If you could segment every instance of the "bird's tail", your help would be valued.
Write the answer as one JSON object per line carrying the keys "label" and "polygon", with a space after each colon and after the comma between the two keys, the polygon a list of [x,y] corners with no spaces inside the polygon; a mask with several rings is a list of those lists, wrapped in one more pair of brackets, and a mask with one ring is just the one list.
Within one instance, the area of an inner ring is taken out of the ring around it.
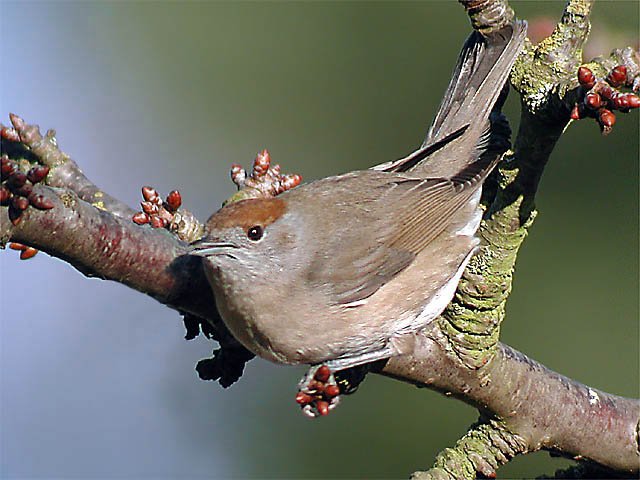
{"label": "bird's tail", "polygon": [[[493,122],[490,122],[490,115],[493,110],[492,121],[497,119],[496,115],[506,95],[503,91],[511,69],[525,40],[527,27],[526,22],[517,20],[501,29],[485,36],[476,31],[469,36],[463,47],[449,85],[425,140],[420,148],[405,158],[374,167],[376,170],[393,171],[409,171],[419,177],[441,177],[450,178],[477,159],[480,147],[496,149],[498,145],[487,144],[487,130],[493,129]],[[508,144],[508,136],[504,140],[495,134],[491,136],[501,145]]]}

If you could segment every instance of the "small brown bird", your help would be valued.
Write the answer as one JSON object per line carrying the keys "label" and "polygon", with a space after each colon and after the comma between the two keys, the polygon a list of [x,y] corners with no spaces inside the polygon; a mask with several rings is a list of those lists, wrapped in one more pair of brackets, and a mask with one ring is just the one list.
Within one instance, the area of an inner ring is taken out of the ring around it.
{"label": "small brown bird", "polygon": [[517,21],[486,37],[474,31],[465,44],[452,79],[424,145],[408,157],[364,170],[313,181],[273,198],[243,200],[223,207],[208,220],[206,237],[194,244],[192,253],[204,257],[205,269],[224,322],[236,339],[252,352],[274,362],[286,364],[325,364],[335,371],[411,351],[413,334],[428,325],[450,302],[463,271],[480,242],[475,235],[483,215],[479,205],[482,184],[509,145],[509,127],[498,111],[504,97],[498,100],[526,34],[526,23]]}

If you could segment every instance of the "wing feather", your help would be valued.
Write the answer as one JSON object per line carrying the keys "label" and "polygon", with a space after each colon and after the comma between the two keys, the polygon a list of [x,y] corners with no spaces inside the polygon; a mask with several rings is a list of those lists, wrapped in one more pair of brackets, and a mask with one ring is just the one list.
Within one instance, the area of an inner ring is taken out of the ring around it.
{"label": "wing feather", "polygon": [[[453,179],[419,179],[404,176],[400,174],[363,171],[341,177],[325,179],[318,182],[332,181],[340,183],[342,202],[337,206],[339,213],[334,223],[339,223],[331,240],[318,248],[322,251],[311,263],[307,277],[313,286],[325,290],[334,304],[349,304],[363,300],[372,295],[392,278],[411,264],[416,256],[445,229],[453,217],[469,200],[484,177],[484,173],[471,176],[466,175],[463,183]],[[370,177],[371,188],[368,195],[362,195],[363,177]],[[352,181],[357,192],[349,202],[349,185]]]}

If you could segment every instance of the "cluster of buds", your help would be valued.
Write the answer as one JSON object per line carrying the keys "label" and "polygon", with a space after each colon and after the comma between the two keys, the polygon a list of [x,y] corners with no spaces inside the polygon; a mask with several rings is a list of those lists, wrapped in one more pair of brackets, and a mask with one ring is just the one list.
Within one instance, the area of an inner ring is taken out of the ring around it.
{"label": "cluster of buds", "polygon": [[[22,169],[20,163],[9,158],[7,154],[2,154],[0,158],[0,206],[7,207],[9,219],[14,226],[18,225],[22,219],[23,214],[29,206],[42,210],[47,210],[54,207],[53,202],[40,193],[34,192],[34,186],[44,180],[49,172],[49,167],[45,165],[36,165],[28,168],[32,165],[26,162]],[[20,259],[26,260],[36,255],[39,250],[19,243],[10,243],[9,247],[14,250],[20,251]],[[17,134],[13,128],[2,127],[1,138],[12,141],[19,141]]]}
{"label": "cluster of buds", "polygon": [[311,417],[328,415],[329,411],[337,405],[341,391],[334,379],[330,369],[325,365],[321,365],[315,372],[311,380],[302,385],[295,398],[296,402],[302,407],[305,414]]}
{"label": "cluster of buds", "polygon": [[153,228],[168,228],[174,218],[175,214],[182,204],[181,194],[176,190],[171,191],[167,196],[164,202],[155,188],[146,185],[142,189],[142,194],[144,199],[141,203],[142,211],[135,214],[132,219],[137,224],[141,225],[149,223]]}
{"label": "cluster of buds", "polygon": [[43,210],[51,209],[54,205],[52,201],[41,194],[34,191],[34,185],[43,181],[49,172],[49,167],[44,165],[38,165],[34,166],[27,171],[23,171],[17,161],[9,159],[7,155],[3,154],[0,158],[1,177],[0,190],[0,205],[9,207],[8,210],[9,218],[13,225],[17,225],[21,220],[23,212],[30,206]]}
{"label": "cluster of buds", "polygon": [[571,118],[575,120],[588,117],[597,119],[603,134],[609,134],[616,120],[614,109],[626,114],[630,109],[640,107],[640,98],[633,93],[625,93],[618,91],[619,87],[638,87],[637,83],[628,77],[625,65],[619,65],[612,69],[604,79],[598,79],[590,69],[583,66],[578,69],[578,81],[584,93],[583,101],[576,103],[571,112]]}
{"label": "cluster of buds", "polygon": [[35,256],[38,252],[38,250],[32,247],[20,243],[14,242],[9,243],[9,248],[20,252],[20,260],[27,260]]}
{"label": "cluster of buds", "polygon": [[302,176],[295,174],[281,174],[281,170],[279,164],[271,165],[271,158],[269,152],[265,149],[257,154],[253,164],[251,173],[249,174],[238,164],[232,165],[231,174],[231,178],[238,188],[238,192],[224,203],[228,203],[249,198],[258,198],[273,197],[293,188],[299,185],[302,180]]}
{"label": "cluster of buds", "polygon": [[200,238],[204,235],[204,227],[192,213],[185,209],[181,208],[182,202],[182,198],[180,192],[176,190],[171,191],[163,202],[159,193],[152,187],[146,186],[142,188],[142,194],[144,199],[141,203],[142,210],[133,215],[132,220],[139,225],[149,224],[154,228],[161,228],[169,230],[180,239],[188,243],[190,243]]}
{"label": "cluster of buds", "polygon": [[[5,140],[13,142],[21,142],[20,136],[18,132],[15,128],[2,125],[0,125],[0,137]],[[14,115],[10,115],[12,122],[14,119],[21,121],[20,117]]]}

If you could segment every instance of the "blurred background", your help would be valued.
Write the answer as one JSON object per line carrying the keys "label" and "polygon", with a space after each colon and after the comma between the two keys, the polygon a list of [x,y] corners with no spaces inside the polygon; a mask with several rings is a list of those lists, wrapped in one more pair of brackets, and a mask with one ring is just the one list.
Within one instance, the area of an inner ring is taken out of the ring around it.
{"label": "blurred background", "polygon": [[[249,165],[258,150],[267,147],[276,162],[310,180],[399,158],[419,145],[443,93],[460,48],[470,29],[464,10],[454,2],[391,3],[11,2],[0,1],[1,113],[5,125],[11,111],[44,128],[57,128],[59,143],[98,185],[134,206],[139,201],[141,185],[151,184],[164,193],[179,187],[187,207],[204,219],[235,189],[227,177],[231,162]],[[13,250],[0,252],[1,478],[406,478],[411,471],[429,467],[438,451],[453,444],[478,416],[472,408],[432,392],[373,375],[327,419],[308,421],[293,403],[296,382],[304,370],[252,361],[240,382],[227,390],[198,379],[193,366],[215,346],[202,338],[187,343],[179,314],[121,285],[85,278],[66,264],[43,253],[24,263]],[[602,138],[594,121],[572,125],[561,140],[544,175],[538,202],[539,216],[521,252],[502,340],[567,376],[615,394],[638,397],[638,154],[638,112],[620,117],[610,137]],[[596,3],[591,56],[637,42],[638,4],[620,1]],[[541,453],[517,459],[499,472],[500,478],[524,478],[554,471],[569,463]],[[543,30],[561,14],[563,2],[512,2],[518,14]],[[508,104],[509,118],[517,125],[518,101],[513,95]]]}

